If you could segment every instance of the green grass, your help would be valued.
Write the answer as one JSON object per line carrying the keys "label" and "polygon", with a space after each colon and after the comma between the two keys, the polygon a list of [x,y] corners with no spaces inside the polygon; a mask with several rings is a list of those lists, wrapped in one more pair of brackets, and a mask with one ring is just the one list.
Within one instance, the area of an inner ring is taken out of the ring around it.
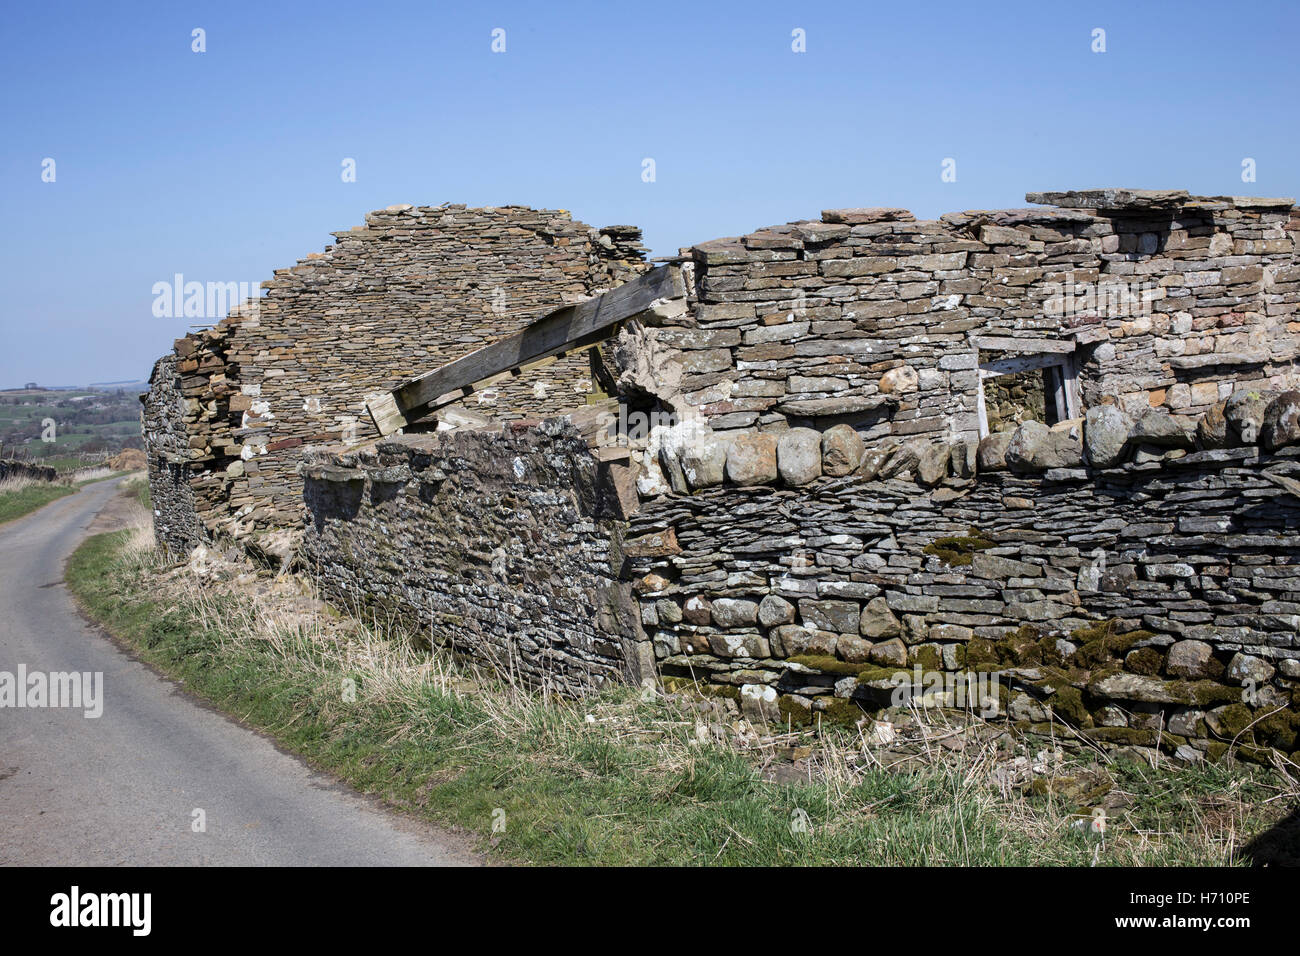
{"label": "green grass", "polygon": [[135,478],[123,483],[121,487],[121,493],[132,498],[147,510],[151,509],[149,486],[147,479],[143,478]]}
{"label": "green grass", "polygon": [[60,473],[72,472],[89,466],[95,463],[93,459],[89,461],[78,455],[53,455],[45,457],[34,458],[32,463],[55,468]]}
{"label": "green grass", "polygon": [[45,482],[33,483],[15,491],[0,490],[0,524],[17,519],[53,501],[72,493],[76,490],[72,486]]}
{"label": "green grass", "polygon": [[132,473],[128,471],[115,471],[97,477],[79,480],[74,483],[79,488],[87,485],[109,480]]}
{"label": "green grass", "polygon": [[[161,580],[142,549],[139,531],[88,538],[68,562],[68,585],[88,612],[135,648],[141,657],[207,700],[361,790],[433,822],[458,826],[479,835],[483,851],[506,860],[542,864],[919,865],[1185,865],[1239,862],[1239,847],[1288,811],[1275,778],[1249,768],[1220,766],[1173,773],[1121,761],[1104,765],[1117,800],[1104,844],[1069,826],[1079,807],[1060,795],[1034,796],[1021,786],[1006,794],[988,782],[993,761],[1046,746],[1039,738],[1026,749],[1007,740],[984,751],[918,761],[913,772],[883,769],[863,756],[861,743],[840,732],[737,741],[736,719],[701,713],[696,702],[617,689],[581,702],[566,702],[475,675],[399,635],[384,634],[337,615],[323,614],[327,626],[278,623],[244,586],[200,587]],[[777,762],[795,746],[805,747],[816,771],[813,783],[779,784],[765,780],[760,768]],[[806,812],[811,832],[792,831],[796,811]],[[357,682],[356,699],[349,703],[341,691],[345,678]],[[492,834],[493,817],[503,810],[506,830]],[[260,582],[295,593],[290,582]]]}

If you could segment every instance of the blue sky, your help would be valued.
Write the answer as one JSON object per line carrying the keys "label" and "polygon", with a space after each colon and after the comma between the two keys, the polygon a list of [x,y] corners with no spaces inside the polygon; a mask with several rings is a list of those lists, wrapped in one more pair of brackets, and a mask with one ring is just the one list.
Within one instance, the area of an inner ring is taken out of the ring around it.
{"label": "blue sky", "polygon": [[[152,285],[182,272],[188,281],[257,282],[330,242],[330,233],[361,223],[366,211],[397,202],[563,207],[591,225],[637,223],[655,254],[842,206],[898,205],[927,218],[954,210],[1022,205],[1025,191],[1111,185],[1274,196],[1300,194],[1297,39],[1300,10],[1295,4],[813,3],[282,3],[8,3],[0,29],[0,255],[6,287],[0,310],[0,387],[140,378],[193,320],[154,317]],[[1242,159],[1255,159],[1257,182],[1241,182]],[[206,30],[206,53],[191,52],[193,28]],[[492,29],[506,30],[506,52],[492,53]],[[343,159],[356,160],[356,182],[341,181]],[[940,180],[945,158],[956,160],[956,182]],[[806,53],[790,49],[795,28],[806,31]],[[1105,29],[1106,53],[1091,51],[1095,28]],[[642,160],[655,159],[655,182],[642,182]],[[41,181],[46,157],[55,159],[55,182]]]}

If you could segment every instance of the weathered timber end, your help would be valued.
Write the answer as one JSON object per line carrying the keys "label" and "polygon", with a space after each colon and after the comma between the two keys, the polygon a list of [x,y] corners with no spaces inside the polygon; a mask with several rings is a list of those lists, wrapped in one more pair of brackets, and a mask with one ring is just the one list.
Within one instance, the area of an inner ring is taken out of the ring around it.
{"label": "weathered timber end", "polygon": [[372,396],[366,406],[381,436],[409,425],[441,407],[462,400],[475,385],[517,369],[535,367],[538,361],[590,346],[610,336],[618,323],[652,311],[667,318],[686,311],[686,290],[679,266],[663,265],[608,292],[585,301],[556,309],[521,331],[505,337],[452,362],[414,378],[386,394]]}

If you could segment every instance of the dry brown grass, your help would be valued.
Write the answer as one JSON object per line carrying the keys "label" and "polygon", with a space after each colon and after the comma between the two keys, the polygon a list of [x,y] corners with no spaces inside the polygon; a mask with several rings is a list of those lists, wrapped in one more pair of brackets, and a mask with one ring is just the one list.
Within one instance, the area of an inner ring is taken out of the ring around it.
{"label": "dry brown grass", "polygon": [[[795,800],[814,817],[819,861],[985,865],[1015,861],[1055,865],[1239,864],[1245,843],[1300,803],[1296,777],[1236,766],[1187,768],[1115,759],[1061,724],[1058,735],[1026,737],[972,715],[919,707],[893,713],[888,724],[866,716],[855,726],[786,727],[755,725],[711,699],[630,688],[575,701],[467,665],[389,620],[343,615],[325,603],[306,580],[290,574],[273,575],[215,549],[200,549],[183,564],[166,566],[154,550],[149,511],[140,507],[120,551],[123,590],[150,593],[214,640],[220,660],[255,662],[252,681],[291,681],[312,692],[274,720],[271,731],[290,736],[303,724],[363,735],[375,747],[366,758],[338,770],[364,787],[393,759],[410,776],[413,754],[437,754],[426,772],[402,784],[425,805],[437,793],[461,794],[473,775],[495,767],[485,800],[506,801],[512,786],[529,797],[539,830],[529,858],[566,861],[569,849],[546,842],[548,831],[583,826],[637,846],[627,860],[682,862],[796,862],[764,814]],[[728,779],[738,796],[690,797],[687,807],[711,818],[724,837],[706,852],[668,846],[687,837],[652,816],[681,803],[684,779],[690,789],[713,774]],[[339,692],[339,680],[352,680],[365,691],[362,713]],[[1087,822],[1104,811],[1106,834],[1089,835]],[[460,823],[467,812],[457,806],[444,812]]]}
{"label": "dry brown grass", "polygon": [[26,476],[10,476],[0,481],[0,495],[16,494],[29,488],[48,485],[49,483]]}

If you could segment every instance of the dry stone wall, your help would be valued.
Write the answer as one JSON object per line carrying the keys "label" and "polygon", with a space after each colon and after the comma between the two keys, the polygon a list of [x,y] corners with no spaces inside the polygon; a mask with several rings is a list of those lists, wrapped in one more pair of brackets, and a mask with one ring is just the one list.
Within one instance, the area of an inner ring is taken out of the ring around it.
{"label": "dry stone wall", "polygon": [[0,481],[11,478],[24,478],[41,481],[54,481],[57,477],[57,471],[53,467],[38,465],[27,461],[9,460],[0,460]]}
{"label": "dry stone wall", "polygon": [[401,621],[461,655],[544,688],[575,695],[619,681],[637,682],[654,674],[653,652],[638,623],[639,614],[628,584],[619,580],[621,527],[613,518],[600,466],[574,425],[563,418],[477,430],[396,437],[354,454],[309,453],[304,460],[309,521],[302,551],[304,563],[333,603]]}
{"label": "dry stone wall", "polygon": [[[1158,747],[1184,761],[1220,758],[1229,747],[1265,763],[1273,752],[1300,756],[1300,391],[1267,396],[1247,390],[1230,403],[1222,446],[1208,448],[1200,427],[1148,444],[1157,426],[1146,418],[1130,423],[1120,456],[1099,468],[1084,459],[1115,423],[1092,416],[1080,436],[1026,422],[1004,448],[997,435],[976,452],[969,471],[922,483],[911,443],[892,444],[883,455],[863,454],[854,470],[799,483],[721,484],[655,496],[623,523],[591,427],[568,418],[380,442],[372,450],[308,455],[306,560],[332,601],[378,609],[473,658],[569,694],[658,673],[668,685],[697,684],[759,721],[853,720],[909,703],[951,707],[964,699],[956,688],[980,683],[979,711],[1044,733],[1063,720],[1101,747]],[[819,445],[823,459],[840,457],[841,445]],[[1066,459],[1043,460],[1042,441]],[[970,445],[937,443],[951,454]]]}
{"label": "dry stone wall", "polygon": [[[1237,386],[1283,387],[1296,351],[1300,274],[1295,241],[1300,219],[1290,200],[1192,197],[1181,191],[1093,190],[1088,192],[1031,194],[1026,198],[1059,207],[953,213],[925,222],[900,209],[827,209],[819,220],[770,227],[743,237],[703,243],[688,250],[698,298],[684,326],[658,333],[683,372],[660,397],[675,410],[694,409],[717,431],[849,422],[867,437],[896,436],[980,437],[976,399],[980,362],[1019,355],[1031,342],[1045,339],[1065,347],[1076,365],[1083,406],[1112,400],[1132,415],[1156,406],[1184,415],[1203,412]],[[1019,339],[1011,351],[981,347],[980,339]]]}
{"label": "dry stone wall", "polygon": [[[397,206],[368,214],[364,225],[336,235],[335,244],[264,282],[266,297],[239,307],[214,328],[178,340],[173,363],[155,370],[149,416],[156,426],[166,421],[173,434],[146,427],[151,461],[164,457],[187,472],[194,506],[182,491],[170,496],[176,513],[163,502],[162,524],[175,530],[173,545],[194,544],[194,531],[243,537],[301,524],[302,479],[294,470],[303,445],[364,441],[375,434],[363,407],[367,396],[452,360],[525,325],[553,309],[616,285],[646,269],[636,227],[616,226],[598,230],[573,220],[566,211],[508,207],[477,209],[450,205],[435,207]],[[474,395],[468,407],[488,417],[507,420],[526,414],[552,413],[583,402],[592,385],[588,359],[580,354]],[[180,423],[159,414],[178,387],[184,410]]]}
{"label": "dry stone wall", "polygon": [[[1015,431],[1011,444],[986,439],[964,476],[945,469],[936,480],[921,480],[922,459],[904,442],[877,456],[866,453],[853,473],[792,485],[720,485],[648,501],[630,523],[627,550],[649,540],[660,547],[627,563],[662,671],[668,678],[703,680],[768,719],[844,718],[923,697],[923,683],[936,673],[997,675],[998,711],[1031,727],[1062,717],[1101,745],[1160,746],[1186,760],[1220,757],[1231,743],[1266,761],[1269,748],[1296,753],[1300,711],[1300,392],[1267,396],[1247,390],[1230,403],[1223,440],[1205,442],[1206,431],[1174,430],[1175,417],[1154,411],[1130,425],[1119,455],[1103,468],[1084,466],[1088,447],[1110,441],[1113,422],[1090,416],[1093,440],[1029,422]],[[970,445],[936,446],[963,455]]]}
{"label": "dry stone wall", "polygon": [[175,353],[159,358],[152,371],[149,391],[140,396],[143,408],[141,415],[143,437],[148,456],[148,477],[155,535],[159,543],[174,555],[185,555],[202,537],[203,532],[196,507],[191,466],[191,449],[186,421],[192,415],[201,415],[198,398],[185,399],[183,380],[178,372]]}

